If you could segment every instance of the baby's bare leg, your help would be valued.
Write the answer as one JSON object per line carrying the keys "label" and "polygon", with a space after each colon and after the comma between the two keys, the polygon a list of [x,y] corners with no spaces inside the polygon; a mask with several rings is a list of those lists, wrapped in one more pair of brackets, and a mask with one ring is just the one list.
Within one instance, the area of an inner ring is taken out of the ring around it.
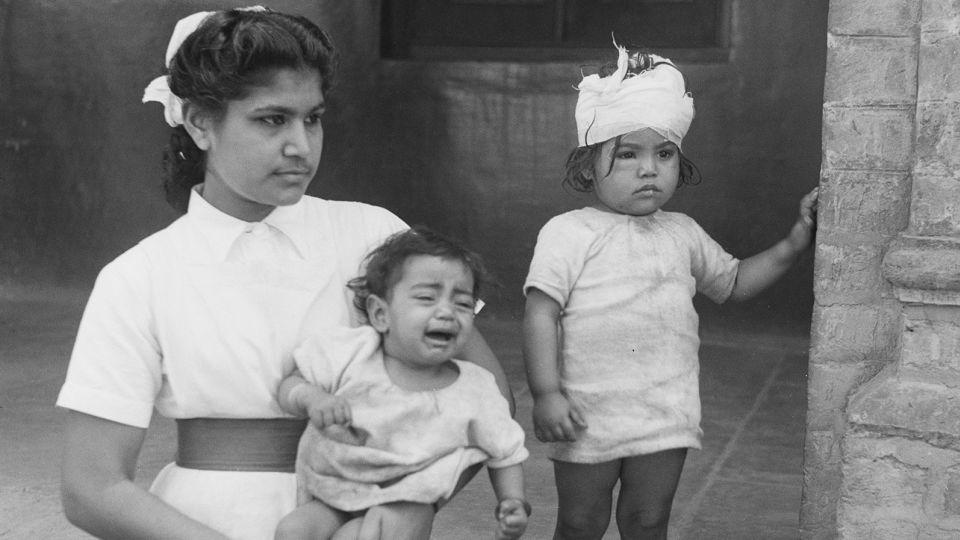
{"label": "baby's bare leg", "polygon": [[318,500],[313,500],[300,506],[284,517],[278,525],[275,535],[275,540],[330,540],[336,531],[349,519],[349,515],[345,513],[330,507]]}
{"label": "baby's bare leg", "polygon": [[331,540],[354,540],[358,538],[381,538],[393,540],[429,540],[433,522],[434,513],[432,505],[407,502],[395,502],[369,508],[362,518],[352,519],[341,527],[336,533]]}
{"label": "baby's bare leg", "polygon": [[331,538],[331,540],[356,540],[360,532],[363,521],[363,517],[359,517],[350,520],[343,525]]}

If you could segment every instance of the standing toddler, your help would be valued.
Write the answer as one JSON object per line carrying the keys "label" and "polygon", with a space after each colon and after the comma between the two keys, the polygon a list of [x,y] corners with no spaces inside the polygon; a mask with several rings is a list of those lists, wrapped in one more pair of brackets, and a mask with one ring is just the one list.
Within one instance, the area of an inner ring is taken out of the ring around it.
{"label": "standing toddler", "polygon": [[730,255],[687,215],[660,210],[679,186],[694,179],[695,169],[680,148],[694,115],[693,100],[677,67],[670,60],[651,54],[631,54],[620,46],[616,70],[606,76],[589,75],[580,83],[576,115],[580,146],[569,155],[564,183],[595,195],[593,205],[554,217],[541,229],[525,285],[524,350],[529,385],[534,399],[534,425],[537,438],[550,443],[559,500],[555,539],[600,539],[608,526],[614,485],[621,484],[615,518],[622,538],[665,538],[671,507],[688,448],[700,448],[698,320],[692,300],[697,291],[717,302],[749,299],[777,280],[811,243],[815,222],[816,188],[801,200],[799,216],[788,235],[768,250],[740,261]]}

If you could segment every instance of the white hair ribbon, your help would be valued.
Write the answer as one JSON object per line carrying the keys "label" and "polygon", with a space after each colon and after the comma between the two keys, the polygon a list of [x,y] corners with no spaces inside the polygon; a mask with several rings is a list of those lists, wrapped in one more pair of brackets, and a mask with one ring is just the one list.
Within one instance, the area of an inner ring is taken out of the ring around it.
{"label": "white hair ribbon", "polygon": [[614,137],[645,128],[650,128],[679,147],[691,124],[694,114],[693,98],[686,92],[683,76],[668,59],[650,54],[651,63],[666,62],[636,74],[627,72],[629,61],[627,49],[615,44],[619,52],[616,71],[605,78],[596,74],[584,77],[578,86],[579,94],[575,112],[578,134],[578,146],[585,146],[606,141]]}
{"label": "white hair ribbon", "polygon": [[[160,102],[164,107],[164,116],[167,123],[172,127],[183,124],[183,101],[170,90],[168,82],[168,77],[164,75],[153,79],[145,89],[142,100],[143,104],[150,101]],[[208,16],[216,12],[210,11],[204,11],[192,14],[179,20],[176,24],[168,44],[165,56],[165,64],[168,68],[173,58],[186,38],[194,32]],[[238,9],[244,11],[266,11],[263,6],[252,6]]]}

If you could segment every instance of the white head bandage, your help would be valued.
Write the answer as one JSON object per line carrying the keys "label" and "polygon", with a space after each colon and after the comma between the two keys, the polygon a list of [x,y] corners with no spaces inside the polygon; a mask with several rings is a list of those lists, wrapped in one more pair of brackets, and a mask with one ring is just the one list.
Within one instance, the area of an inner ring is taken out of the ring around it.
{"label": "white head bandage", "polygon": [[617,45],[619,52],[616,72],[602,79],[597,73],[584,77],[578,87],[579,95],[575,113],[578,131],[578,145],[582,147],[603,142],[617,136],[645,128],[650,128],[679,147],[691,124],[694,114],[693,98],[686,92],[683,76],[669,60],[655,55],[648,55],[654,63],[667,62],[639,73],[628,73],[629,60],[627,49]]}
{"label": "white head bandage", "polygon": [[[164,115],[167,122],[171,127],[183,124],[183,101],[170,90],[167,75],[154,78],[145,89],[142,102],[156,101],[164,105]],[[169,67],[173,58],[186,38],[193,33],[208,16],[215,12],[209,11],[195,13],[179,20],[176,24],[168,44],[165,57],[165,66]],[[262,6],[254,6],[239,9],[249,11],[266,11]]]}

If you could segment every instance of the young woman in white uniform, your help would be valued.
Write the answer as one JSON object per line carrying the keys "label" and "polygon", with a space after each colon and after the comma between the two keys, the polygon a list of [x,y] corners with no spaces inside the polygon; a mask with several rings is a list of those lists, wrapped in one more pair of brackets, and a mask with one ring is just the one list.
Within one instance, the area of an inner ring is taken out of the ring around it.
{"label": "young woman in white uniform", "polygon": [[[330,323],[355,324],[346,282],[357,274],[365,253],[406,224],[387,210],[359,203],[328,201],[304,195],[319,163],[324,133],[320,121],[333,72],[333,47],[324,32],[305,18],[257,8],[193,14],[178,23],[167,51],[168,75],[151,82],[143,100],[160,101],[173,131],[164,159],[168,200],[186,214],[115,259],[101,271],[85,310],[58,405],[70,410],[66,428],[62,484],[64,509],[71,522],[92,534],[106,538],[272,539],[276,523],[296,505],[296,482],[292,471],[302,420],[289,418],[275,400],[279,383],[292,368],[291,352],[302,329]],[[138,456],[154,409],[178,422],[178,460],[161,471],[148,493],[133,483]],[[380,519],[392,538],[423,538],[429,535],[432,506],[402,503],[385,507]],[[504,373],[481,336],[475,333],[461,356],[493,371],[502,391],[510,397]]]}

